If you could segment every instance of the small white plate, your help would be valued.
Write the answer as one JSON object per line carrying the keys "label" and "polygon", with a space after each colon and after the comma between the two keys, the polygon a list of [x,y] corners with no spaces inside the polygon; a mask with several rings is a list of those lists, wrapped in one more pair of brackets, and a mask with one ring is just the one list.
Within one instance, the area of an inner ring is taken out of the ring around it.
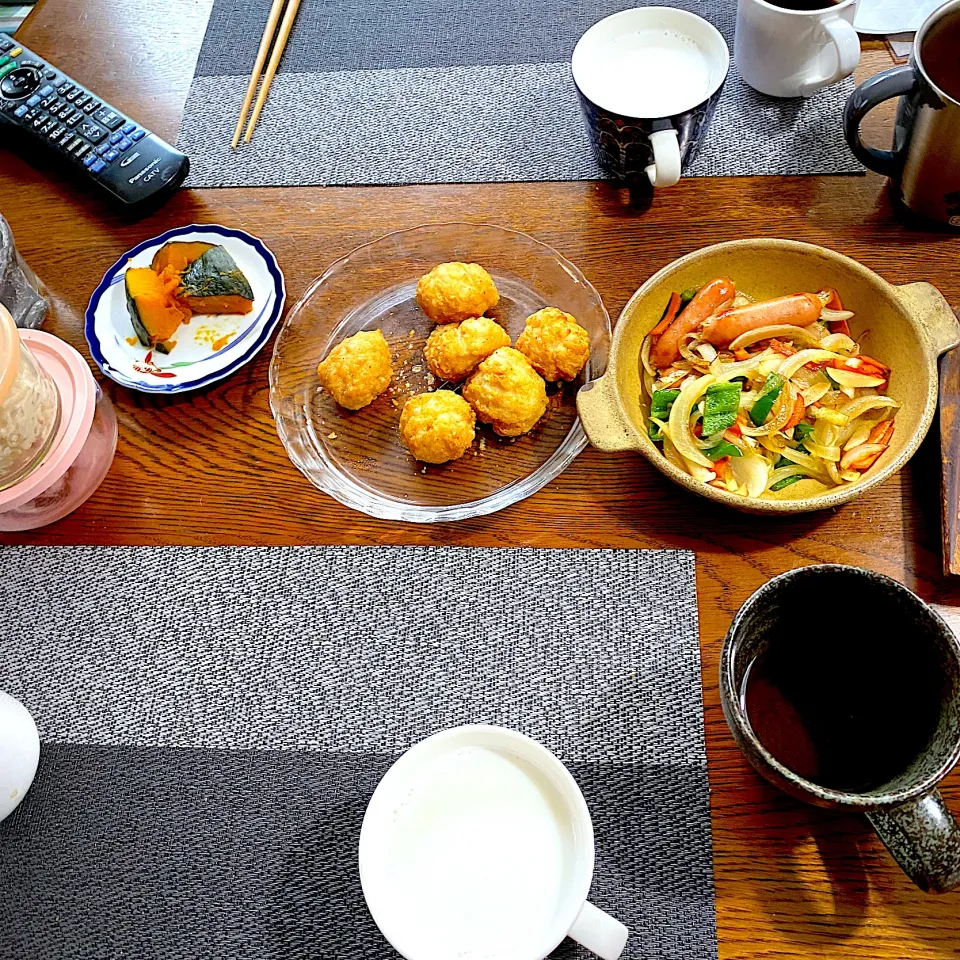
{"label": "small white plate", "polygon": [[[275,257],[261,241],[245,232],[221,226],[195,224],[171,230],[145,241],[126,253],[109,269],[97,287],[86,310],[85,332],[91,355],[104,374],[124,386],[144,392],[172,394],[196,389],[227,377],[251,359],[264,346],[279,321],[285,301],[285,284]],[[247,315],[195,316],[176,332],[176,347],[168,355],[143,347],[136,338],[126,301],[123,279],[127,268],[149,266],[156,251],[166,242],[171,240],[200,241],[225,246],[249,281],[254,294],[253,310]]]}

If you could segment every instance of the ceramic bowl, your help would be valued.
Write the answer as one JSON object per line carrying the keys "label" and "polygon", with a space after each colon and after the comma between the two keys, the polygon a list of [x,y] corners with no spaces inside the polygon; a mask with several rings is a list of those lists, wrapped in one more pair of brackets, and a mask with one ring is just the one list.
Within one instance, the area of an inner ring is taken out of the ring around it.
{"label": "ceramic bowl", "polygon": [[[931,284],[921,282],[895,286],[852,259],[820,246],[779,239],[748,239],[709,246],[677,260],[651,277],[629,300],[616,326],[606,375],[580,389],[577,400],[580,418],[591,444],[603,451],[639,450],[659,470],[687,490],[743,511],[754,513],[791,514],[835,507],[850,501],[895,474],[916,451],[931,425],[938,399],[938,356],[960,343],[960,322],[941,293]],[[888,393],[903,404],[896,416],[897,429],[889,449],[859,482],[824,492],[813,482],[801,481],[763,499],[751,499],[724,491],[695,479],[671,464],[649,438],[646,416],[641,407],[640,347],[646,335],[658,323],[671,292],[700,286],[719,275],[730,276],[740,289],[760,300],[800,291],[836,287],[846,308],[856,312],[850,329],[865,351],[892,368]]]}

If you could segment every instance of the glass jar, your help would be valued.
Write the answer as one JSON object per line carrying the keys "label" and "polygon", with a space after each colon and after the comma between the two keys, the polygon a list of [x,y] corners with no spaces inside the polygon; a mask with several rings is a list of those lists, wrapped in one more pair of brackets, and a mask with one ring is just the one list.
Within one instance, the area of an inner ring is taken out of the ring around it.
{"label": "glass jar", "polygon": [[24,478],[40,464],[50,449],[59,428],[61,413],[59,394],[53,380],[37,361],[22,340],[10,313],[0,303],[0,490],[4,490]]}

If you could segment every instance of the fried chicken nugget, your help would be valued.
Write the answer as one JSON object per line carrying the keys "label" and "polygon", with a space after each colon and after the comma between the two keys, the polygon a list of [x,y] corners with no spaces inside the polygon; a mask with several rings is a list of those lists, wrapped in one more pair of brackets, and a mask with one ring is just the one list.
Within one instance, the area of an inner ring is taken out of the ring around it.
{"label": "fried chicken nugget", "polygon": [[497,434],[510,437],[522,435],[532,429],[545,412],[547,404],[545,383],[522,354],[511,347],[501,347],[481,363],[463,387],[463,396],[475,410],[480,421],[491,424]]}
{"label": "fried chicken nugget", "polygon": [[385,390],[390,382],[392,359],[389,347],[381,331],[377,329],[373,331],[362,331],[341,341],[316,368],[321,384],[331,395],[338,404],[349,410],[358,410],[370,403]]}
{"label": "fried chicken nugget", "polygon": [[498,303],[499,295],[492,277],[483,267],[475,263],[450,262],[438,265],[420,279],[417,285],[416,296],[420,306],[430,319],[437,323],[459,322],[469,318],[482,316],[486,311]]}
{"label": "fried chicken nugget", "polygon": [[429,370],[440,380],[459,381],[471,374],[478,364],[489,356],[498,348],[510,345],[510,338],[500,325],[486,317],[472,317],[461,322],[439,326],[431,333],[424,347],[424,354]]}
{"label": "fried chicken nugget", "polygon": [[535,370],[548,381],[572,381],[577,377],[589,358],[589,334],[576,320],[573,316],[553,307],[547,307],[533,314],[527,319],[525,328],[516,342],[516,349],[523,353]]}
{"label": "fried chicken nugget", "polygon": [[460,458],[470,447],[475,437],[476,414],[464,399],[451,390],[438,390],[434,392],[417,395],[407,400],[402,410],[399,429],[402,441],[416,459],[428,463],[439,464]]}

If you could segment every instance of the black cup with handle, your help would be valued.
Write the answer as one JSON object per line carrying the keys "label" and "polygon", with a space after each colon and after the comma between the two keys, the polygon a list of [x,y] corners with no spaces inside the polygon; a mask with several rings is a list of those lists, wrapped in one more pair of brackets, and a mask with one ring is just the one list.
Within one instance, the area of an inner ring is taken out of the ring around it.
{"label": "black cup with handle", "polygon": [[[960,0],[952,0],[932,13],[917,33],[911,63],[886,71],[864,82],[852,94],[846,106],[844,118],[845,135],[851,149],[863,165],[892,179],[904,206],[923,218],[960,228]],[[867,113],[880,103],[896,97],[900,98],[892,150],[883,150],[863,144],[859,126]]]}
{"label": "black cup with handle", "polygon": [[771,580],[748,599],[731,624],[722,650],[720,675],[722,707],[735,739],[752,765],[767,779],[796,798],[815,805],[864,813],[892,855],[911,879],[925,891],[946,892],[960,887],[960,829],[936,788],[960,758],[960,643],[936,612],[896,580],[868,571],[844,565],[816,565],[791,571]]}

